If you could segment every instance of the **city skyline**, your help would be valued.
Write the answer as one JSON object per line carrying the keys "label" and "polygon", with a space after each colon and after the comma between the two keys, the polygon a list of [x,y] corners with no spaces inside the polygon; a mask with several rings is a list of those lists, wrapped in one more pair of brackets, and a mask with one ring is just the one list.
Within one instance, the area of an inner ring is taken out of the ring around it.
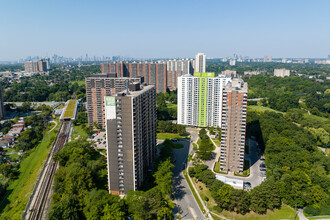
{"label": "city skyline", "polygon": [[[327,10],[330,5],[328,1],[252,1],[205,1],[155,2],[147,1],[137,2],[133,1],[117,2],[100,1],[94,2],[66,2],[62,1],[52,2],[37,1],[27,2],[0,2],[3,11],[0,16],[0,23],[4,34],[0,36],[0,60],[5,61],[15,60],[29,56],[40,56],[45,57],[54,54],[60,54],[67,57],[78,57],[88,54],[92,56],[124,56],[144,58],[169,57],[191,57],[199,52],[203,52],[210,57],[225,57],[234,54],[240,54],[244,56],[259,57],[270,56],[274,57],[317,58],[327,57],[330,52],[330,45],[328,41],[330,37],[330,30],[325,28],[330,21]],[[30,16],[25,16],[28,10]]]}

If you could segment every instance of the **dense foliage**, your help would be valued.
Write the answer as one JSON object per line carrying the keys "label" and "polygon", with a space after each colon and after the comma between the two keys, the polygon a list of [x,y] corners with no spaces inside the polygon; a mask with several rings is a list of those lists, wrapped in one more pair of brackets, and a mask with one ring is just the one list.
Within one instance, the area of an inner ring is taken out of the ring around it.
{"label": "dense foliage", "polygon": [[3,79],[2,84],[3,88],[7,90],[4,93],[4,101],[9,102],[17,102],[34,101],[32,102],[40,101],[66,101],[72,98],[81,98],[85,96],[85,84],[79,85],[76,81],[84,81],[85,77],[90,75],[94,73],[100,72],[99,65],[86,66],[80,67],[75,66],[71,68],[67,71],[64,71],[59,68],[54,69],[50,71],[49,75],[43,75],[37,74],[30,77],[23,77],[11,84],[8,79]]}
{"label": "dense foliage", "polygon": [[284,78],[278,77],[257,75],[250,78],[246,77],[244,79],[248,82],[249,88],[249,98],[258,98],[256,97],[268,98],[268,101],[263,102],[263,106],[268,106],[274,109],[285,112],[289,109],[299,107],[299,99],[302,105],[304,103],[303,107],[309,110],[314,114],[326,117],[329,117],[330,109],[330,81],[326,80],[323,82],[316,82],[315,80],[303,77],[296,76],[286,77]]}
{"label": "dense foliage", "polygon": [[204,160],[208,160],[212,158],[212,152],[215,148],[215,147],[211,141],[208,135],[207,134],[206,130],[204,128],[199,131],[199,138],[200,138],[198,142],[199,147],[198,148],[197,154],[200,159]]}
{"label": "dense foliage", "polygon": [[155,165],[156,172],[153,174],[154,186],[146,191],[129,191],[128,195],[122,199],[118,196],[107,193],[107,174],[105,157],[101,155],[92,147],[90,143],[84,140],[78,140],[69,143],[58,153],[56,154],[54,159],[59,162],[60,168],[55,175],[55,182],[53,198],[53,203],[49,215],[49,219],[123,219],[129,217],[134,217],[134,219],[172,219],[172,209],[174,205],[170,198],[172,195],[172,171],[173,165],[170,161],[172,150],[169,146],[165,145],[161,150],[160,155]]}

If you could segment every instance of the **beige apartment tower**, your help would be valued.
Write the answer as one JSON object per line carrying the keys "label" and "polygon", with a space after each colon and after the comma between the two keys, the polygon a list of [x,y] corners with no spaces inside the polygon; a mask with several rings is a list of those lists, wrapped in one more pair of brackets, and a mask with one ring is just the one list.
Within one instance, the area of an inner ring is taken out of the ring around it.
{"label": "beige apartment tower", "polygon": [[104,97],[105,103],[107,151],[108,187],[111,194],[123,195],[128,193],[129,190],[137,190],[142,184],[155,159],[156,154],[156,90],[154,85],[142,86],[138,83],[133,83],[129,85],[129,89],[113,95]]}
{"label": "beige apartment tower", "polygon": [[110,96],[114,94],[122,91],[127,88],[128,84],[135,82],[143,83],[143,77],[138,77],[140,76],[130,78],[126,77],[116,77],[117,73],[109,73],[107,74],[95,74],[85,78],[86,84],[86,96],[87,104],[88,124],[92,127],[94,122],[98,123],[102,129],[105,128],[105,121],[104,98],[106,96]]}
{"label": "beige apartment tower", "polygon": [[234,172],[239,173],[243,172],[244,164],[244,158],[246,126],[247,97],[248,93],[248,88],[247,83],[240,79],[233,79],[233,82],[228,82],[223,91],[222,112],[222,126],[220,160],[220,170],[226,172]]}

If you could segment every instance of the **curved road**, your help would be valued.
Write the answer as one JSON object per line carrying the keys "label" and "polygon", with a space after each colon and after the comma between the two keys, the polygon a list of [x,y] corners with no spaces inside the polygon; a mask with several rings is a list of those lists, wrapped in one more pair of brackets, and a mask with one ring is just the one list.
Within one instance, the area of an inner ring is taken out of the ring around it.
{"label": "curved road", "polygon": [[176,161],[174,164],[175,166],[173,170],[174,176],[174,202],[176,205],[173,212],[175,216],[180,213],[180,210],[182,210],[181,217],[186,220],[195,219],[201,220],[202,219],[206,219],[199,208],[199,207],[182,173],[182,170],[185,166],[185,162],[189,152],[190,146],[190,141],[181,141],[177,143],[184,144],[184,148],[178,149],[173,149],[174,158]]}

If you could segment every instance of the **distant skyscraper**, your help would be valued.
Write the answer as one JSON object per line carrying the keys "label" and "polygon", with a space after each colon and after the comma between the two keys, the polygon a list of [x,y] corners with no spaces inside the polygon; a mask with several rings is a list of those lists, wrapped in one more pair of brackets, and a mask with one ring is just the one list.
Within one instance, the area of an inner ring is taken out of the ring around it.
{"label": "distant skyscraper", "polygon": [[101,128],[105,128],[104,97],[106,96],[110,96],[121,91],[126,90],[128,83],[138,82],[143,84],[143,77],[134,77],[130,78],[126,77],[119,77],[117,78],[115,73],[110,74],[97,74],[86,77],[85,82],[86,80],[86,96],[87,104],[88,124],[93,127],[93,122],[98,122]]}
{"label": "distant skyscraper", "polygon": [[222,93],[223,89],[228,82],[232,79],[223,75],[220,75],[216,77],[214,73],[195,73],[194,76],[188,74],[178,77],[178,111],[177,116],[178,120],[178,124],[193,126],[204,127],[210,126],[217,127],[217,126],[221,127],[222,97]]}
{"label": "distant skyscraper", "polygon": [[46,58],[35,61],[28,61],[24,63],[25,71],[27,73],[47,72],[50,68],[49,61],[50,60]]}
{"label": "distant skyscraper", "polygon": [[112,96],[105,96],[104,105],[105,103],[106,134],[107,144],[108,183],[109,193],[121,195],[127,194],[129,190],[137,190],[141,186],[147,175],[148,170],[153,164],[156,154],[156,91],[154,85],[145,86],[140,90],[140,83],[134,83],[129,85],[129,92],[124,91],[120,93],[117,93]]}
{"label": "distant skyscraper", "polygon": [[264,56],[264,62],[272,62],[272,56]]}
{"label": "distant skyscraper", "polygon": [[220,157],[220,170],[225,172],[230,171],[239,173],[243,171],[244,165],[245,134],[246,128],[247,95],[248,91],[247,83],[245,83],[240,79],[233,79],[233,81],[228,83],[225,87],[223,91],[222,112],[222,127]]}
{"label": "distant skyscraper", "polygon": [[206,71],[206,55],[203,53],[198,53],[195,58],[195,65],[194,72],[201,73],[205,73]]}
{"label": "distant skyscraper", "polygon": [[237,71],[229,70],[224,70],[226,71],[222,71],[221,74],[222,74],[229,77],[233,77],[233,78],[237,76]]}
{"label": "distant skyscraper", "polygon": [[330,56],[329,54],[327,60],[330,60]]}

